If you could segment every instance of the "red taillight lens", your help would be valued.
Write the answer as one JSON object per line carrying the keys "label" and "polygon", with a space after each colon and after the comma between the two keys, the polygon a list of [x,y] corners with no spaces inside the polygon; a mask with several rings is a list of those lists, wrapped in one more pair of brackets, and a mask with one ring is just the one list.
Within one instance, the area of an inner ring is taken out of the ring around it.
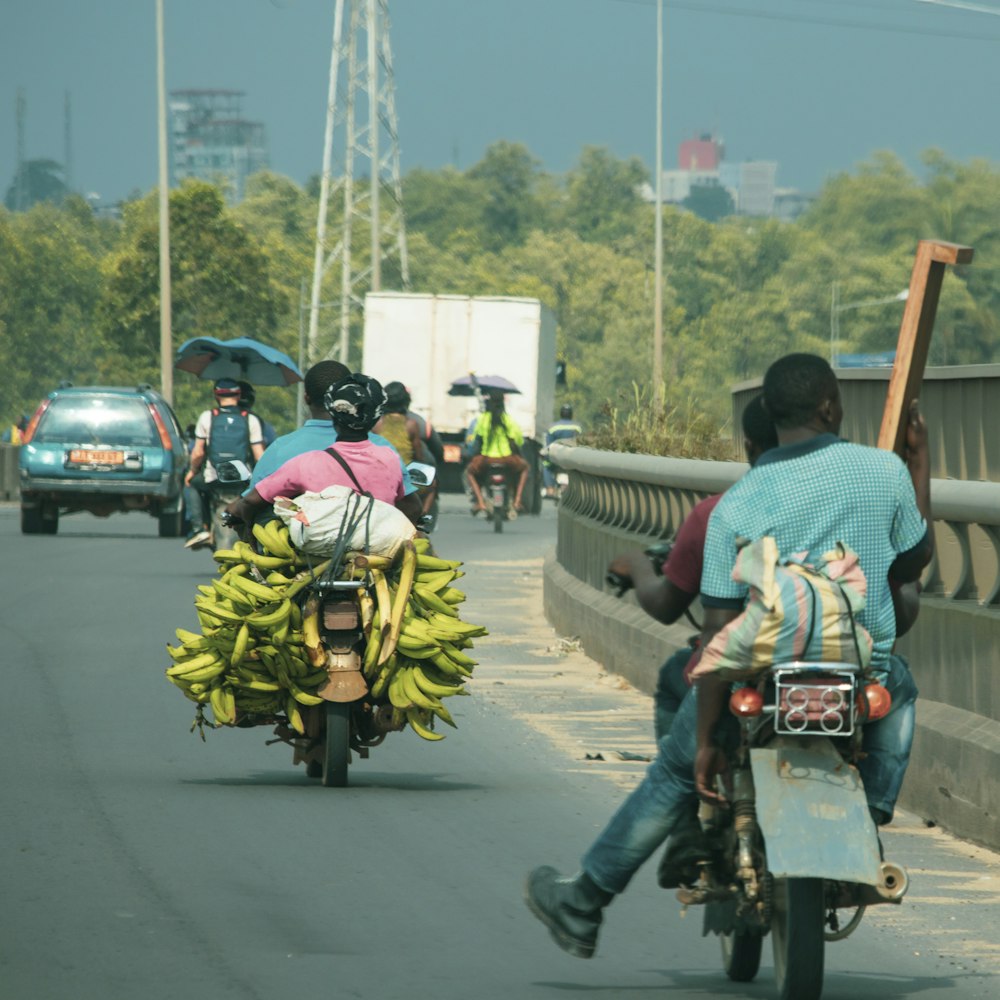
{"label": "red taillight lens", "polygon": [[22,436],[22,443],[26,444],[30,442],[35,432],[40,419],[43,414],[50,404],[52,399],[45,399],[37,408],[26,428]]}
{"label": "red taillight lens", "polygon": [[729,702],[730,711],[737,717],[754,717],[761,714],[764,702],[763,697],[754,687],[742,687],[732,693]]}
{"label": "red taillight lens", "polygon": [[162,418],[154,405],[147,404],[150,413],[158,431],[162,445],[165,450],[172,450],[172,442],[167,428]]}
{"label": "red taillight lens", "polygon": [[867,722],[876,721],[886,716],[890,710],[892,702],[891,695],[885,687],[879,684],[872,683],[865,686],[864,693],[868,706]]}

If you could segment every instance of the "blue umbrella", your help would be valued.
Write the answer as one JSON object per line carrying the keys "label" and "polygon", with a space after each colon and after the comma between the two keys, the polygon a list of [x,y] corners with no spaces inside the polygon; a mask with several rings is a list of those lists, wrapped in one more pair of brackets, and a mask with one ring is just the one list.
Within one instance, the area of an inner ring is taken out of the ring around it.
{"label": "blue umbrella", "polygon": [[208,336],[189,339],[178,350],[173,367],[193,374],[202,379],[214,381],[219,378],[230,378],[247,381],[257,386],[287,386],[303,380],[297,366],[287,354],[251,338],[239,338],[223,340]]}

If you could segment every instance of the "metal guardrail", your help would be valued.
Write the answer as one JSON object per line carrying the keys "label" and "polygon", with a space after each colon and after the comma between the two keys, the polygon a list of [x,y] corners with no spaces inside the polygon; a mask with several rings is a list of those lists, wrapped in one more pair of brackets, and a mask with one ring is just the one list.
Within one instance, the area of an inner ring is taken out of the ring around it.
{"label": "metal guardrail", "polygon": [[[899,640],[898,651],[909,659],[920,690],[914,747],[900,805],[960,836],[999,851],[1000,776],[1000,483],[934,479],[931,488],[937,555],[926,573],[920,615],[912,630]],[[695,461],[611,453],[557,444],[551,447],[553,461],[569,473],[569,486],[560,504],[556,558],[546,561],[545,602],[547,616],[563,634],[578,636],[587,654],[651,694],[664,656],[686,642],[689,629],[656,624],[628,597],[620,601],[603,592],[606,567],[617,554],[674,535],[692,505],[702,498],[724,490],[748,470],[744,463]]]}
{"label": "metal guardrail", "polygon": [[[749,469],[745,462],[714,462],[616,453],[556,444],[551,447],[552,461],[570,473],[569,486],[561,502],[564,512],[575,514],[604,531],[613,546],[596,545],[593,532],[588,532],[585,544],[576,544],[580,526],[575,518],[560,518],[557,557],[561,565],[575,576],[600,590],[608,562],[625,542],[634,547],[674,535],[690,508],[704,497],[726,490]],[[1000,483],[932,479],[931,496],[939,550],[925,576],[925,592],[951,600],[976,601],[983,607],[1000,607]]]}

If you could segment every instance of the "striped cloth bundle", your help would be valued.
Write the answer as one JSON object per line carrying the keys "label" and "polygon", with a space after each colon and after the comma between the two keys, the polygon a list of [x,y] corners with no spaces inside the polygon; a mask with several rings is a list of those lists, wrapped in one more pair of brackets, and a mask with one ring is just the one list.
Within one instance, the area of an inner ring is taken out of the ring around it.
{"label": "striped cloth bundle", "polygon": [[692,678],[718,672],[724,680],[744,680],[775,664],[798,660],[849,663],[867,667],[871,659],[872,638],[856,618],[865,605],[867,584],[856,553],[842,542],[811,564],[805,561],[806,552],[782,558],[774,537],[766,536],[741,548],[732,571],[732,579],[749,587],[749,598],[742,613],[717,633],[703,651]]}

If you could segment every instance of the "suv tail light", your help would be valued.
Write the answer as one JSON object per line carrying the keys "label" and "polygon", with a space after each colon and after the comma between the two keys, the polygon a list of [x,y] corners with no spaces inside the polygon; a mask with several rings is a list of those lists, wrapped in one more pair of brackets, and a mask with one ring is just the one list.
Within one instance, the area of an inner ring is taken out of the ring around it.
{"label": "suv tail light", "polygon": [[151,404],[147,404],[148,408],[158,432],[162,446],[165,450],[172,451],[172,442],[167,428],[155,405]]}
{"label": "suv tail light", "polygon": [[38,407],[29,422],[22,436],[22,443],[26,444],[30,442],[36,430],[41,417],[51,403],[51,399],[46,398]]}

